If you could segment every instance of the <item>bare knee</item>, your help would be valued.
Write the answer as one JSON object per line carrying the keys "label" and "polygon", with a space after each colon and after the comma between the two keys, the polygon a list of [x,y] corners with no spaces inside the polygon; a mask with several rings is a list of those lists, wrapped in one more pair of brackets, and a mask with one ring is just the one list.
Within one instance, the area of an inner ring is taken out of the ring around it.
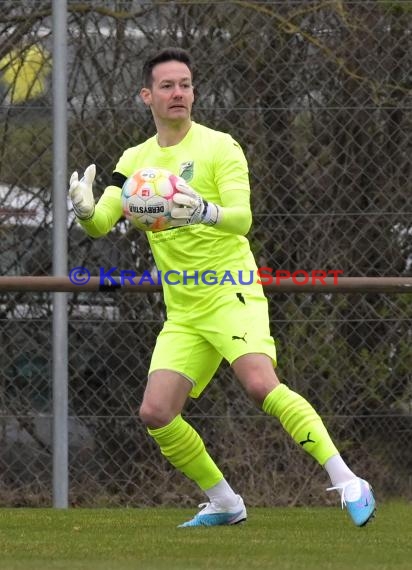
{"label": "bare knee", "polygon": [[141,420],[147,427],[156,429],[157,428],[163,427],[170,423],[174,419],[175,415],[172,411],[158,406],[147,401],[143,401],[142,405],[140,406],[139,413],[139,417]]}
{"label": "bare knee", "polygon": [[139,412],[139,417],[147,427],[156,429],[168,425],[183,409],[192,385],[187,379],[178,373],[166,370],[161,370],[150,373]]}
{"label": "bare knee", "polygon": [[260,407],[269,393],[279,385],[279,381],[275,372],[271,359],[265,355],[257,354],[251,354],[240,357],[231,365],[235,373],[249,397]]}
{"label": "bare knee", "polygon": [[243,384],[247,394],[253,401],[256,405],[257,404],[260,408],[268,394],[275,388],[277,384],[270,382],[265,381],[265,379],[252,377],[245,382]]}

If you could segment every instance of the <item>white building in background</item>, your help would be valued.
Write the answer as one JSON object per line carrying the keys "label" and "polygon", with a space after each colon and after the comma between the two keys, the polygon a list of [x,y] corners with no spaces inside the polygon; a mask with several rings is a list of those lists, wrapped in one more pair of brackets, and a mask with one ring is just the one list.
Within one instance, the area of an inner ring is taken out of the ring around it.
{"label": "white building in background", "polygon": [[[41,195],[41,191],[38,189],[24,190],[18,187],[0,184],[0,227],[21,225],[35,227],[48,226],[52,226],[52,202],[50,198],[46,201]],[[67,197],[68,223],[70,227],[75,218],[73,212],[70,200]]]}

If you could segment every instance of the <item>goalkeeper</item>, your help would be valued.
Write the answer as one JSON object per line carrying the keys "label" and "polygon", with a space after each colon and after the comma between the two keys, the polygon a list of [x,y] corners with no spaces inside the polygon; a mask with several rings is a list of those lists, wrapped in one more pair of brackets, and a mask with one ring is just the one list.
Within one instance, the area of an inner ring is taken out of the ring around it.
{"label": "goalkeeper", "polygon": [[[140,417],[163,454],[172,465],[197,484],[209,500],[194,517],[180,526],[187,527],[237,524],[247,518],[244,501],[232,488],[207,450],[200,436],[181,414],[188,397],[198,397],[209,383],[223,359],[228,361],[240,383],[250,397],[265,413],[278,419],[289,435],[325,469],[331,480],[331,489],[337,490],[354,523],[359,526],[365,525],[374,514],[375,502],[370,485],[352,472],[341,457],[320,417],[306,400],[279,381],[275,372],[276,349],[269,327],[268,305],[261,284],[235,285],[229,283],[214,286],[188,279],[186,283],[171,286],[165,283],[163,287],[167,318],[157,340],[151,361],[146,388],[140,410]],[[112,182],[95,206],[92,189],[95,173],[95,165],[89,165],[80,181],[76,172],[71,176],[69,192],[77,218],[86,232],[94,238],[106,235],[122,216],[121,188],[128,177],[142,167],[161,167],[183,177],[187,184],[181,184],[175,198],[176,207],[172,211],[174,229],[147,234],[158,270],[186,272],[215,270],[218,276],[229,270],[235,276],[240,270],[248,275],[257,269],[246,235],[251,225],[250,192],[247,161],[239,145],[231,136],[196,123],[190,118],[194,96],[191,59],[187,51],[169,47],[148,59],[143,68],[143,86],[139,96],[152,113],[157,133],[142,144],[126,150],[119,160],[112,175]]]}

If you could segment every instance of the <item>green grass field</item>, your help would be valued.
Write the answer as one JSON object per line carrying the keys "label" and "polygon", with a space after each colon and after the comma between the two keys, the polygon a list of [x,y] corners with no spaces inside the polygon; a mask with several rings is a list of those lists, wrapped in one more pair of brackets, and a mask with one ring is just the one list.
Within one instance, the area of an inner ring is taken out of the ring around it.
{"label": "green grass field", "polygon": [[248,523],[236,526],[204,529],[176,529],[177,525],[196,511],[184,509],[72,509],[68,510],[38,509],[0,509],[0,570],[132,570],[199,570],[208,569],[221,570],[265,569],[288,570],[412,570],[412,504],[392,503],[381,506],[374,521],[365,528],[356,528],[339,508],[298,508],[250,509]]}

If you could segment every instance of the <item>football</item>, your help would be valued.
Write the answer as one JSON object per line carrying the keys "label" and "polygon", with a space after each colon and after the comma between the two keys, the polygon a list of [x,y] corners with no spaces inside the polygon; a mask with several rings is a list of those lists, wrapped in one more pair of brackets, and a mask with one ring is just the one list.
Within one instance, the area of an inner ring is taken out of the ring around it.
{"label": "football", "polygon": [[171,218],[171,210],[174,205],[172,200],[176,191],[176,183],[182,179],[165,169],[152,167],[148,167],[139,170],[127,179],[124,184],[122,190],[122,204],[124,217],[129,220],[131,224],[141,230],[154,232],[161,231],[171,228],[170,222]]}

